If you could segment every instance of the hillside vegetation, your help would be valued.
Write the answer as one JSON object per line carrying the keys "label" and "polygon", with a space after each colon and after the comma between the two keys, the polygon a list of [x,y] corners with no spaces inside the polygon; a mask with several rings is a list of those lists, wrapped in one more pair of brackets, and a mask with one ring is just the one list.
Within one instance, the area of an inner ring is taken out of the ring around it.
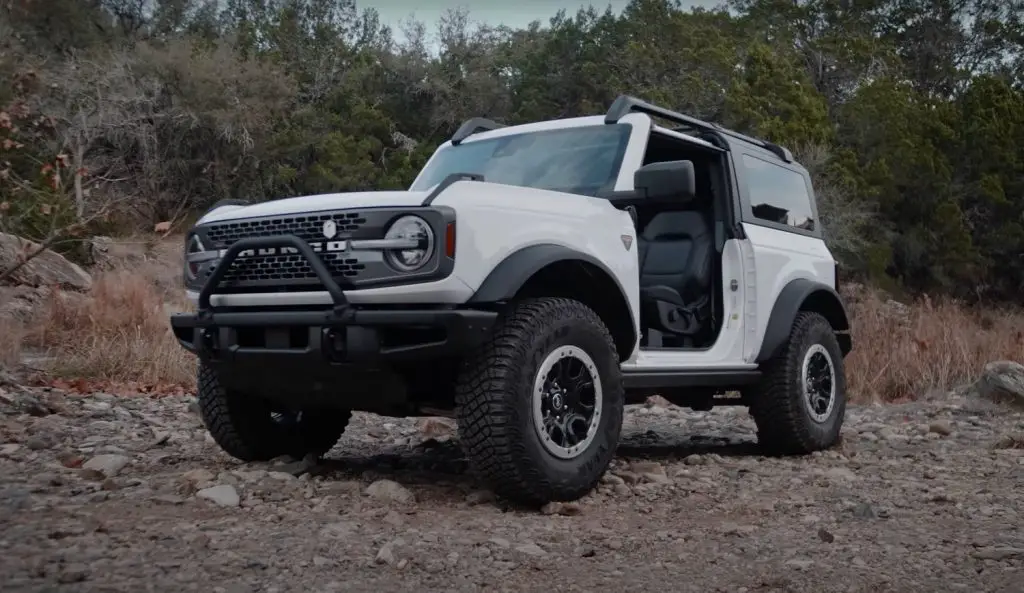
{"label": "hillside vegetation", "polygon": [[[508,123],[602,113],[619,93],[627,93],[790,146],[813,173],[830,246],[842,262],[844,279],[883,289],[916,306],[894,318],[886,298],[866,293],[856,307],[858,333],[851,386],[867,397],[903,398],[962,379],[993,358],[1022,358],[1021,318],[1010,310],[1024,285],[1024,6],[1022,0],[733,0],[716,11],[684,10],[666,0],[633,0],[620,15],[591,8],[518,29],[476,25],[470,12],[453,10],[438,23],[407,23],[400,35],[381,24],[370,3],[336,0],[10,0],[0,4],[0,231],[27,237],[81,260],[83,237],[153,229],[181,232],[202,209],[223,198],[265,200],[308,193],[406,187],[432,150],[466,119],[480,115]],[[100,349],[87,327],[104,327],[97,339],[120,344],[119,322],[100,323],[104,311],[119,315],[126,331],[153,331],[161,347],[179,354],[156,321],[142,321],[117,299],[159,303],[164,298],[143,282],[97,281],[96,297],[113,301],[76,313],[60,302],[44,330],[21,330],[42,344],[96,357],[108,353],[120,366],[111,375],[169,376],[124,362],[125,349]],[[101,361],[88,359],[75,367],[103,374]],[[157,352],[132,343],[127,352]],[[150,306],[138,314],[164,315]]]}

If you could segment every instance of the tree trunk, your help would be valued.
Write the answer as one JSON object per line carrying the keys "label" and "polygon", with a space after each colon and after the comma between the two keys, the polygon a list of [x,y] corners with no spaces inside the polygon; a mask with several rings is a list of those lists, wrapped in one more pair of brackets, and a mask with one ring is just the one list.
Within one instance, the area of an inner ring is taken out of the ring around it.
{"label": "tree trunk", "polygon": [[74,187],[76,210],[76,219],[80,222],[85,218],[85,200],[82,177],[82,172],[84,169],[84,150],[83,146],[80,142],[76,144],[74,159]]}

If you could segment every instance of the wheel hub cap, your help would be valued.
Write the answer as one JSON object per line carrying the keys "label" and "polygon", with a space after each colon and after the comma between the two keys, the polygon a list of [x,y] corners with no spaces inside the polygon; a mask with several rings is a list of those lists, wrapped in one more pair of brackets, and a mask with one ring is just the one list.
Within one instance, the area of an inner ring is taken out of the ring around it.
{"label": "wheel hub cap", "polygon": [[596,366],[592,358],[580,348],[575,346],[560,346],[550,353],[539,366],[533,387],[533,413],[534,427],[542,443],[547,451],[558,458],[571,459],[585,451],[595,438],[602,410],[603,392]]}
{"label": "wheel hub cap", "polygon": [[836,396],[835,367],[829,352],[819,344],[814,344],[808,350],[804,357],[801,376],[803,385],[804,402],[809,415],[815,422],[822,423],[826,422],[830,416],[835,406]]}

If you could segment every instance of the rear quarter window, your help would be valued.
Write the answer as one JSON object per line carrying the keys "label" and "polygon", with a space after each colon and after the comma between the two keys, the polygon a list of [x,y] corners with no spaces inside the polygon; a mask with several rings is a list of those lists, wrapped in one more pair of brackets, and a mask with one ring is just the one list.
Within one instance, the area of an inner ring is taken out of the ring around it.
{"label": "rear quarter window", "polygon": [[752,214],[757,219],[806,231],[816,231],[819,223],[815,220],[810,190],[803,174],[747,154],[742,154],[742,160],[747,192]]}

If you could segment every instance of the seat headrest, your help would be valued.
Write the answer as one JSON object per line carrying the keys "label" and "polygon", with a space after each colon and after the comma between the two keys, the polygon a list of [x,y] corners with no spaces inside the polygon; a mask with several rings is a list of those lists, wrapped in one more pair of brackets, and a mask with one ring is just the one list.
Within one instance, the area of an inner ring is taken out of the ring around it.
{"label": "seat headrest", "polygon": [[643,238],[650,241],[673,236],[683,236],[694,237],[708,233],[708,225],[703,214],[695,211],[669,211],[656,214],[645,227],[642,234]]}

